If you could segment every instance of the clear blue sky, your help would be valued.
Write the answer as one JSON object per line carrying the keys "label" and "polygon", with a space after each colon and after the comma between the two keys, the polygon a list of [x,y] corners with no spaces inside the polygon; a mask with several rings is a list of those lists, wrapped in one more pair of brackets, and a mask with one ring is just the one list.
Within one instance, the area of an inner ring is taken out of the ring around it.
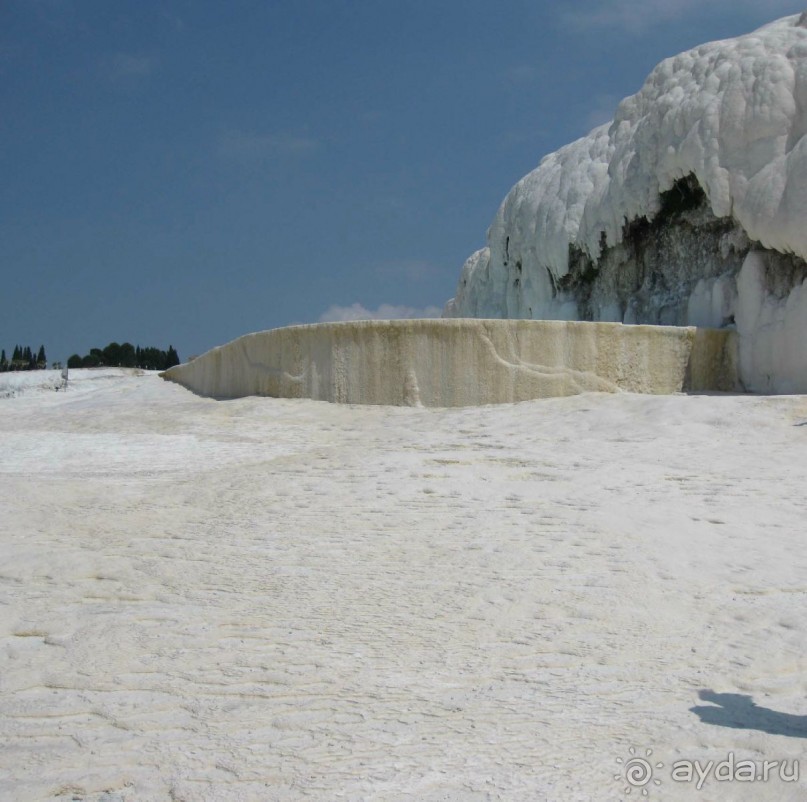
{"label": "clear blue sky", "polygon": [[781,0],[591,0],[565,3],[512,0],[0,0],[0,348],[44,344],[50,361],[114,341],[177,348],[183,359],[251,331],[317,320],[332,307],[440,307],[453,292],[465,257],[485,243],[485,232],[507,190],[550,152],[610,118],[619,99],[638,90],[647,74],[660,59],[705,41],[742,34],[775,18],[804,10],[804,2]]}

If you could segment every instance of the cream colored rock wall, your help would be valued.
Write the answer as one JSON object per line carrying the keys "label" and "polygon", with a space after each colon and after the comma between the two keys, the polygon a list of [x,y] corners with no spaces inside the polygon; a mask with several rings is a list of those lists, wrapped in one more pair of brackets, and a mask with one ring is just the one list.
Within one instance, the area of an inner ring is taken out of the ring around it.
{"label": "cream colored rock wall", "polygon": [[731,390],[736,388],[735,343],[733,332],[676,327],[626,326],[620,324],[547,321],[463,319],[364,321],[289,327],[250,334],[212,350],[190,362],[171,369],[162,375],[204,396],[230,398],[254,395],[309,398],[343,403],[438,406],[460,406],[521,401],[536,398],[571,395],[586,391],[668,393],[684,390]]}
{"label": "cream colored rock wall", "polygon": [[794,282],[786,278],[778,288],[769,274],[776,272],[769,253],[762,251],[753,251],[747,255],[737,280],[737,310],[736,315],[740,374],[744,386],[753,392],[783,394],[807,394],[807,279]]}

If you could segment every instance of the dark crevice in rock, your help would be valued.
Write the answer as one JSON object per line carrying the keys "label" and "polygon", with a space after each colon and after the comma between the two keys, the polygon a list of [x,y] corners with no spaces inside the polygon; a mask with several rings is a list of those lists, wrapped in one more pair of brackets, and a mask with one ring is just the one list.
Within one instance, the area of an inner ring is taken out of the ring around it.
{"label": "dark crevice in rock", "polygon": [[688,299],[699,280],[714,278],[725,274],[736,275],[752,245],[738,224],[731,217],[717,218],[711,211],[705,193],[693,175],[688,175],[660,196],[661,208],[652,220],[640,217],[624,225],[622,242],[610,247],[601,238],[601,254],[595,260],[580,248],[569,246],[569,271],[558,283],[557,288],[577,300],[580,320],[600,320],[606,309],[611,317],[616,314],[627,322],[675,325],[686,325]]}
{"label": "dark crevice in rock", "polygon": [[766,290],[777,299],[781,300],[788,296],[793,287],[800,285],[807,279],[807,263],[799,257],[792,254],[785,254],[773,251],[766,251],[766,263],[765,278]]}
{"label": "dark crevice in rock", "polygon": [[665,222],[687,211],[695,210],[707,203],[706,195],[693,173],[675,182],[672,188],[660,194],[661,208],[654,221]]}
{"label": "dark crevice in rock", "polygon": [[563,276],[557,283],[553,272],[548,268],[546,268],[550,283],[552,294],[553,300],[557,295],[558,291],[561,287],[563,280]]}

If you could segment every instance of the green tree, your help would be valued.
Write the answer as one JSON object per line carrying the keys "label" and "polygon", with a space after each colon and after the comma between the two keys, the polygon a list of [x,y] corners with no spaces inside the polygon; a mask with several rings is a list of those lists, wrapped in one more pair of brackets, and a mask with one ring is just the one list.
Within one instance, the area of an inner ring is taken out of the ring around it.
{"label": "green tree", "polygon": [[15,348],[14,355],[12,361],[12,369],[16,371],[24,370],[27,364],[26,357],[26,353],[24,348],[18,345]]}
{"label": "green tree", "polygon": [[110,366],[120,366],[121,362],[121,346],[116,342],[112,342],[103,349],[103,364]]}
{"label": "green tree", "polygon": [[171,344],[167,352],[157,348],[149,347],[134,346],[127,342],[120,344],[112,342],[103,349],[93,348],[84,357],[74,354],[69,358],[67,364],[68,368],[107,366],[136,367],[148,370],[163,370],[181,363],[178,353]]}
{"label": "green tree", "polygon": [[125,342],[120,347],[120,366],[128,368],[136,367],[136,352],[134,347],[131,343]]}
{"label": "green tree", "polygon": [[47,366],[47,361],[45,352],[44,345],[41,345],[37,355],[36,362],[38,368],[43,369]]}
{"label": "green tree", "polygon": [[8,370],[8,364],[6,356],[6,353],[4,349],[0,353],[0,372]]}
{"label": "green tree", "polygon": [[168,350],[166,357],[165,364],[165,369],[175,366],[180,364],[180,360],[177,351],[170,344]]}

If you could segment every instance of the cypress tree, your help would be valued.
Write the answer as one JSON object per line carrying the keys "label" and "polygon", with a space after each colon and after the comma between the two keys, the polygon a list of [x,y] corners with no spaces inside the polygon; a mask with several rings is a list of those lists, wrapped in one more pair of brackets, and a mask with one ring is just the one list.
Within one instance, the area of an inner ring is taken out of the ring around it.
{"label": "cypress tree", "polygon": [[37,365],[42,367],[46,367],[47,363],[44,345],[41,345],[36,359]]}

